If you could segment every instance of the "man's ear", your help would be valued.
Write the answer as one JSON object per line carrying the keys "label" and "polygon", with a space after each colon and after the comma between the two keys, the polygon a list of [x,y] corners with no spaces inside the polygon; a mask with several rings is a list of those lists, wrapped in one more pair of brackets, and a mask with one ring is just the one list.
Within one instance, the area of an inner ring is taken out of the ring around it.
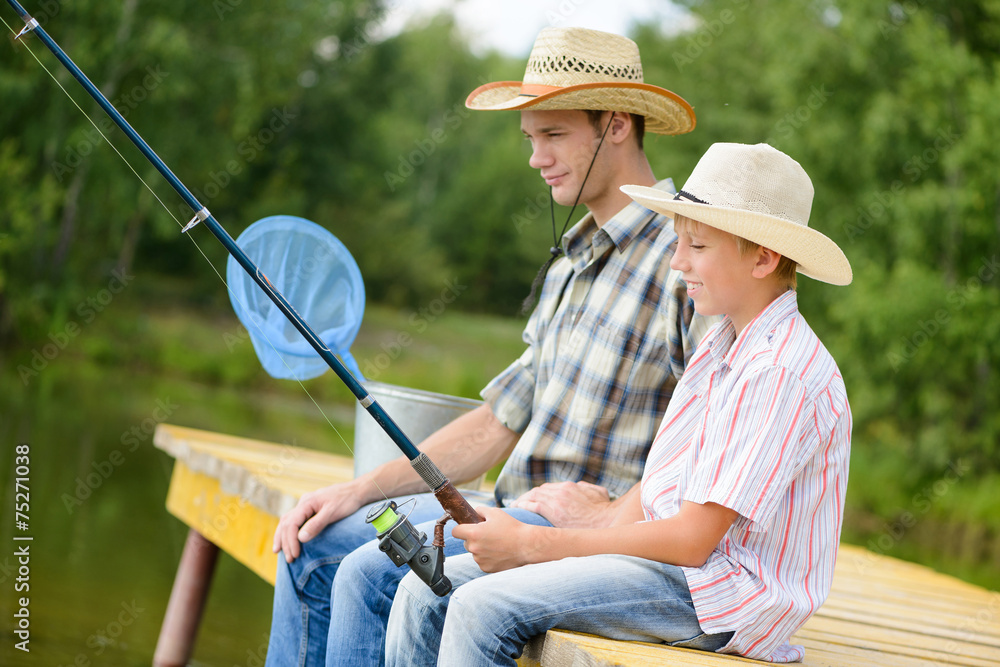
{"label": "man's ear", "polygon": [[763,278],[775,272],[781,259],[782,255],[766,247],[760,246],[755,253],[756,259],[752,272],[753,277],[758,278]]}
{"label": "man's ear", "polygon": [[633,124],[631,115],[625,112],[615,111],[611,122],[611,127],[606,140],[610,140],[614,143],[619,144],[629,137],[633,128]]}

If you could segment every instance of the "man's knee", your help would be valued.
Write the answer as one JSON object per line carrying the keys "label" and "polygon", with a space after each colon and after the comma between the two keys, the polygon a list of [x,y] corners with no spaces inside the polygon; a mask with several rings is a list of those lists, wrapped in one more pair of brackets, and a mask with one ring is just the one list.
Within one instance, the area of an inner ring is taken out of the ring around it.
{"label": "man's knee", "polygon": [[397,582],[409,569],[397,568],[387,555],[377,548],[377,543],[373,541],[356,549],[344,558],[337,573],[336,582],[337,586],[349,585],[353,587],[361,587],[370,586],[382,588],[389,582]]}

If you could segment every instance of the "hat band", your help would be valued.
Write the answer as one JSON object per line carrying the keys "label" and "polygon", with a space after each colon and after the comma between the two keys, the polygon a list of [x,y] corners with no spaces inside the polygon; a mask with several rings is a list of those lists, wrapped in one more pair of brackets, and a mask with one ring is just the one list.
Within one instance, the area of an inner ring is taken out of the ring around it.
{"label": "hat band", "polygon": [[538,84],[522,84],[519,96],[526,97],[538,97],[562,89],[560,86],[553,86]]}
{"label": "hat band", "polygon": [[709,203],[695,196],[684,190],[680,190],[674,197],[675,200],[681,200],[682,197],[687,199],[695,203],[706,205],[710,205]]}

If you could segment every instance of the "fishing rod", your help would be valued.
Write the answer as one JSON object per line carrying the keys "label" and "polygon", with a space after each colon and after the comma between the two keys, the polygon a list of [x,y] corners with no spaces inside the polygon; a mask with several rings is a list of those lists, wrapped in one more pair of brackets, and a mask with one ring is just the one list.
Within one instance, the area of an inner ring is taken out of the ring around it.
{"label": "fishing rod", "polygon": [[[425,453],[419,451],[377,401],[318,337],[287,300],[271,283],[263,272],[246,254],[229,234],[176,176],[99,90],[40,25],[16,0],[6,0],[26,24],[15,37],[15,41],[27,34],[34,34],[46,46],[167,181],[195,214],[180,232],[187,233],[200,223],[204,224],[329,366],[409,460],[411,466],[431,490],[446,513],[439,526],[450,517],[460,524],[481,522],[481,518],[450,481]],[[433,548],[423,546],[426,536],[412,527],[406,517],[397,516],[395,503],[385,500],[372,508],[365,519],[376,528],[381,549],[399,566],[406,562],[439,595],[446,595],[451,586],[443,574],[443,540],[439,535],[444,529],[436,527]]]}

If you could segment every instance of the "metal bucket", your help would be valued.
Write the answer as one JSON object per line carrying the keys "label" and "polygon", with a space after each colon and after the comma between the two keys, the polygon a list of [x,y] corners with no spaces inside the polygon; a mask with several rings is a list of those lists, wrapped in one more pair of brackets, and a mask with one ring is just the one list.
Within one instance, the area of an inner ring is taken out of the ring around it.
{"label": "metal bucket", "polygon": [[[426,437],[456,418],[481,405],[482,401],[376,382],[366,382],[365,387],[416,446]],[[390,460],[404,455],[365,409],[357,402],[355,411],[354,464],[355,477],[365,473]]]}

